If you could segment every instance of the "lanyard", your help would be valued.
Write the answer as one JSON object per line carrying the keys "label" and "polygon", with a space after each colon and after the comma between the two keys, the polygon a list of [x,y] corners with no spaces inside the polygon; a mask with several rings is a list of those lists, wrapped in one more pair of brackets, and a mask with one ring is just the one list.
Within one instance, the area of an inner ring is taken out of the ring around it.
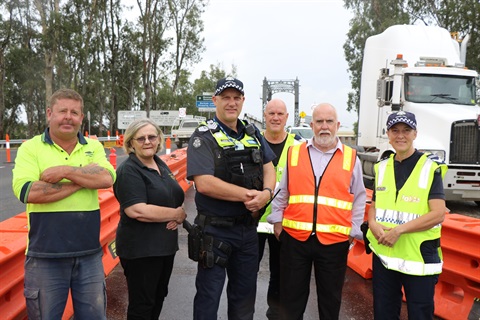
{"label": "lanyard", "polygon": [[218,126],[222,132],[223,132],[230,142],[232,142],[235,146],[235,150],[244,150],[244,146],[243,143],[235,138],[232,137],[227,134],[227,133],[219,123],[214,119],[213,120]]}

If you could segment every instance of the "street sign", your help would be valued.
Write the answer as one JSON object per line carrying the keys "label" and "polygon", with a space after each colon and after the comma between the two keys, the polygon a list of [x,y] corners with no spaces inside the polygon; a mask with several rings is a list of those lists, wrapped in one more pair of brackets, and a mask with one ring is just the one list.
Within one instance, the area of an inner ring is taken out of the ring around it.
{"label": "street sign", "polygon": [[[210,95],[198,95],[196,98],[196,107],[199,108],[203,108],[201,109],[211,108],[213,112],[213,110],[215,107],[214,103],[213,105],[212,96]],[[204,110],[200,110],[198,111],[202,111]]]}
{"label": "street sign", "polygon": [[208,107],[206,108],[198,108],[198,111],[201,112],[216,112],[216,109],[214,108]]}
{"label": "street sign", "polygon": [[197,95],[196,97],[196,101],[212,101],[212,95]]}
{"label": "street sign", "polygon": [[186,108],[179,108],[179,117],[182,118],[186,117]]}
{"label": "street sign", "polygon": [[150,119],[160,126],[172,126],[175,120],[179,115],[179,111],[177,110],[153,110],[151,111],[150,112]]}
{"label": "street sign", "polygon": [[215,106],[212,101],[197,101],[196,103],[196,107],[199,108],[209,108],[213,110],[215,109]]}
{"label": "street sign", "polygon": [[146,111],[118,111],[117,120],[118,118],[118,129],[126,129],[134,120],[147,118],[147,116]]}

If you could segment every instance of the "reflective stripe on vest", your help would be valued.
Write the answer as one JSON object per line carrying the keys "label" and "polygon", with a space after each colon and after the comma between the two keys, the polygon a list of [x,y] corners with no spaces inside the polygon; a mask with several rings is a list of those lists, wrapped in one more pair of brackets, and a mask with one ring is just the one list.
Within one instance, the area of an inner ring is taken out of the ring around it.
{"label": "reflective stripe on vest", "polygon": [[[349,235],[351,231],[351,228],[343,226],[331,224],[332,225],[320,224],[316,224],[316,232],[333,233],[339,233]],[[282,226],[287,227],[294,229],[300,230],[309,231],[313,230],[313,223],[305,222],[301,222],[287,219],[283,219]]]}
{"label": "reflective stripe on vest", "polygon": [[[353,205],[353,196],[350,192],[350,186],[356,154],[352,148],[344,145],[342,149],[336,149],[323,175],[320,185],[316,187],[315,177],[306,143],[300,145],[295,145],[290,148],[288,162],[288,188],[290,195],[288,205],[284,212],[282,223],[286,232],[299,241],[304,241],[314,233],[322,244],[330,244],[347,241],[352,227],[351,212]],[[317,189],[318,195],[314,194]]]}
{"label": "reflective stripe on vest", "polygon": [[[316,203],[319,204],[337,208],[345,210],[352,210],[352,206],[353,206],[352,202],[349,202],[337,199],[321,196],[317,196]],[[294,195],[289,197],[289,204],[296,204],[300,203],[315,204],[315,196],[311,195]]]}
{"label": "reflective stripe on vest", "polygon": [[[384,209],[376,209],[376,221],[379,222],[392,223],[390,224],[400,225],[416,219],[420,217],[422,215],[411,213],[398,211],[394,210]],[[436,228],[441,226],[441,224],[439,224],[431,228]]]}
{"label": "reflective stripe on vest", "polygon": [[386,256],[377,254],[383,265],[388,269],[392,270],[396,270],[403,273],[413,275],[433,275],[438,274],[442,272],[443,262],[435,263],[430,263],[426,264],[422,262],[416,261],[410,261],[399,258],[391,257]]}

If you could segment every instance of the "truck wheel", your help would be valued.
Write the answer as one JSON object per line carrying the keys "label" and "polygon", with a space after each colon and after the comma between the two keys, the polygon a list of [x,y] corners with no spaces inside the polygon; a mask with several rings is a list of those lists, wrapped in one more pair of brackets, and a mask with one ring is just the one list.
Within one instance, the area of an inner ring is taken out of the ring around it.
{"label": "truck wheel", "polygon": [[189,139],[181,139],[179,143],[181,149],[182,148],[187,147],[188,145]]}

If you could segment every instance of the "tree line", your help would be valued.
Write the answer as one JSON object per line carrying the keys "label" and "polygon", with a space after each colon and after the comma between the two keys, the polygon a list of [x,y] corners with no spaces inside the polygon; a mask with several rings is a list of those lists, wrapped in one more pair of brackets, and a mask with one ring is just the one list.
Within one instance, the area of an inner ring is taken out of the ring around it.
{"label": "tree line", "polygon": [[[46,101],[53,91],[61,87],[73,88],[83,95],[85,106],[85,113],[90,112],[92,121],[90,125],[93,134],[105,137],[107,129],[114,133],[117,123],[117,115],[120,110],[165,110],[176,110],[186,106],[188,114],[198,114],[195,104],[196,96],[211,90],[217,79],[226,76],[222,65],[211,65],[209,70],[202,71],[198,79],[190,80],[193,67],[201,60],[204,46],[202,13],[207,9],[208,0],[100,0],[2,0],[0,4],[0,139],[4,139],[7,132],[13,138],[26,138],[42,132],[46,124],[45,117]],[[429,25],[437,25],[458,33],[459,40],[470,33],[466,64],[471,69],[480,70],[480,2],[476,0],[344,0],[345,7],[354,13],[344,45],[344,51],[353,90],[347,95],[347,110],[358,113],[359,103],[361,68],[365,41],[369,36],[380,33],[391,25],[422,23]],[[230,74],[235,75],[237,70],[233,65]],[[19,121],[26,116],[26,124]]]}
{"label": "tree line", "polygon": [[[350,75],[352,90],[348,95],[347,110],[359,113],[361,71],[365,42],[368,37],[381,33],[392,25],[403,24],[419,24],[440,26],[457,35],[457,39],[461,41],[466,35],[470,35],[467,51],[466,67],[480,72],[480,1],[475,0],[349,0],[344,0],[345,7],[355,13],[350,23],[350,28],[343,47]],[[357,123],[353,130],[357,132]]]}
{"label": "tree line", "polygon": [[[13,138],[31,137],[43,131],[46,124],[45,110],[48,97],[58,88],[65,87],[77,90],[84,97],[85,113],[91,113],[91,134],[105,136],[107,130],[115,132],[118,110],[146,110],[148,115],[151,110],[177,110],[181,107],[187,107],[187,113],[196,114],[195,97],[205,91],[210,91],[218,77],[223,77],[225,72],[220,65],[211,65],[209,70],[203,72],[193,83],[189,80],[193,66],[200,61],[204,46],[202,14],[207,4],[207,0],[136,0],[125,6],[121,0],[10,0],[0,2],[0,139],[4,139],[6,132]],[[20,123],[21,118],[26,116],[26,124]]]}

